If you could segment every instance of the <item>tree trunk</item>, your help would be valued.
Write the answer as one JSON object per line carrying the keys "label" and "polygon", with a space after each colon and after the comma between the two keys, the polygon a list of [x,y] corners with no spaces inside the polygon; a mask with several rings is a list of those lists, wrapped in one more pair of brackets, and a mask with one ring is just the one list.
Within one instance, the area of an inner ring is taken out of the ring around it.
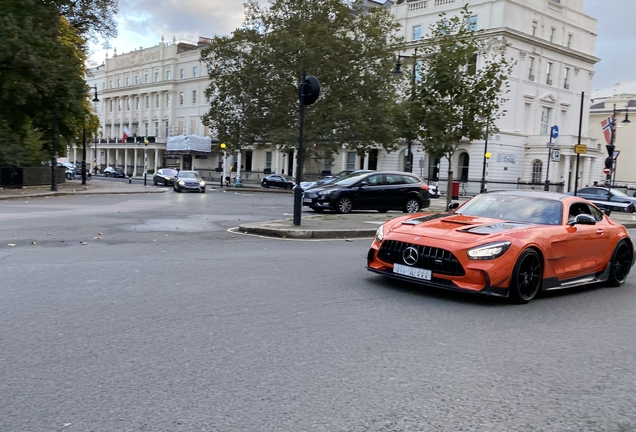
{"label": "tree trunk", "polygon": [[451,155],[447,155],[446,158],[448,162],[447,183],[447,206],[451,203],[452,199],[452,190],[453,180],[452,159],[452,153]]}

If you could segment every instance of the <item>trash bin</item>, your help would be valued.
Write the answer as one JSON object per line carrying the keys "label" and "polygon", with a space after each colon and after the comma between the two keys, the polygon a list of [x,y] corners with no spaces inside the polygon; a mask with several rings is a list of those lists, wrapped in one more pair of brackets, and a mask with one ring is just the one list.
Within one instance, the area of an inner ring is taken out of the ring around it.
{"label": "trash bin", "polygon": [[457,200],[459,199],[459,195],[460,183],[459,181],[453,181],[452,184],[452,199]]}

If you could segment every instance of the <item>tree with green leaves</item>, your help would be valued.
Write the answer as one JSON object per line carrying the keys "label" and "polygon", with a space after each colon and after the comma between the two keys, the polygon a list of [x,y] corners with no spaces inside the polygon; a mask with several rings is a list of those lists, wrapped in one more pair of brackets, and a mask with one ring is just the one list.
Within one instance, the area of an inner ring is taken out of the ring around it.
{"label": "tree with green leaves", "polygon": [[103,17],[116,12],[116,1],[106,0],[75,2],[44,2],[36,0],[3,0],[0,4],[0,65],[0,164],[22,165],[37,164],[50,158],[54,122],[61,143],[70,144],[79,136],[85,124],[94,126],[95,122],[87,99],[89,94],[84,78],[86,73],[87,39],[101,35],[108,38],[117,32],[112,19],[101,23],[94,20],[97,16]]}
{"label": "tree with green leaves", "polygon": [[378,7],[365,12],[360,4],[339,0],[272,0],[268,7],[262,9],[255,0],[246,2],[244,25],[232,35],[216,37],[211,44],[202,51],[201,58],[207,65],[210,81],[206,94],[210,97],[210,108],[203,121],[231,151],[260,143],[279,146],[283,151],[296,149],[298,142],[298,87],[303,71],[318,78],[322,87],[319,101],[307,108],[304,126],[304,142],[308,143],[309,157],[316,148],[325,155],[340,152],[344,143],[349,150],[361,153],[380,146],[390,151],[395,148],[395,129],[393,123],[397,108],[395,82],[391,74],[395,60],[395,52],[402,42],[395,32],[397,28],[389,11]]}
{"label": "tree with green leaves", "polygon": [[444,14],[440,14],[440,20],[430,28],[431,33],[418,53],[418,73],[420,77],[415,83],[413,102],[410,106],[412,121],[422,147],[434,158],[446,157],[448,164],[447,200],[450,204],[453,177],[452,158],[461,143],[484,139],[487,133],[497,133],[496,120],[506,113],[501,107],[503,97],[508,91],[508,79],[514,65],[505,58],[505,42],[485,40],[480,31],[471,30],[469,20],[471,14],[466,5],[458,16],[448,17]]}

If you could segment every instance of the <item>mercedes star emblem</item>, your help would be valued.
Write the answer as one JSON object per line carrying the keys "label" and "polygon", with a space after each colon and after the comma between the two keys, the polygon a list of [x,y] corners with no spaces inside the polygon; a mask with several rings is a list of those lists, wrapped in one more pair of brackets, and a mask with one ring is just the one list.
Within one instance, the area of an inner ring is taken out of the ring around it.
{"label": "mercedes star emblem", "polygon": [[404,261],[406,265],[412,266],[416,264],[418,262],[419,256],[417,249],[415,247],[409,246],[404,251],[402,256]]}

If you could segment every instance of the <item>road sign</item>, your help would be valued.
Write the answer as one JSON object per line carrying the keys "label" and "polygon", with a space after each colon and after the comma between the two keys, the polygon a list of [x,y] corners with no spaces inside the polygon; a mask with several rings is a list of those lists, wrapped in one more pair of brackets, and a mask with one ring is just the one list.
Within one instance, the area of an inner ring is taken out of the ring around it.
{"label": "road sign", "polygon": [[551,129],[551,135],[553,139],[556,139],[558,137],[559,133],[559,129],[557,125],[553,125]]}
{"label": "road sign", "polygon": [[603,170],[604,174],[610,174],[611,170],[608,168],[604,168]]}
{"label": "road sign", "polygon": [[555,149],[551,151],[551,160],[557,162],[561,161],[560,160],[560,150],[556,149]]}
{"label": "road sign", "polygon": [[587,150],[587,146],[584,144],[577,144],[576,146],[575,144],[574,152],[577,154],[586,154]]}

